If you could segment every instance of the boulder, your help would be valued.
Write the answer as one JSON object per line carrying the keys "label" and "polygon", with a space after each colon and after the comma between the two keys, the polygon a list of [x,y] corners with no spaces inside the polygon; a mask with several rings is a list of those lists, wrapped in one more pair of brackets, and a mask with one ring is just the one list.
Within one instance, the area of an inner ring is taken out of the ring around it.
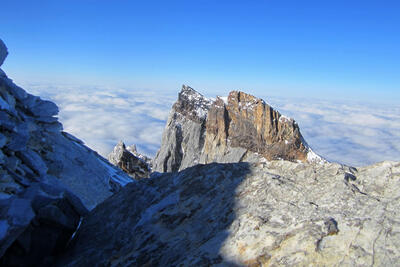
{"label": "boulder", "polygon": [[70,192],[62,187],[43,183],[32,183],[28,189],[10,198],[0,200],[0,212],[1,216],[0,225],[0,266],[48,266],[54,257],[64,250],[70,241],[80,222],[82,217],[88,212],[78,198]]}

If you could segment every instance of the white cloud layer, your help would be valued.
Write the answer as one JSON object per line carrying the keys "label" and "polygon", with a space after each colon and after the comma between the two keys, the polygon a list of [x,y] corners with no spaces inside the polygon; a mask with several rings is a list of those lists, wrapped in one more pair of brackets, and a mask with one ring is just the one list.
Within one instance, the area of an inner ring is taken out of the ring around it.
{"label": "white cloud layer", "polygon": [[[127,145],[137,144],[139,151],[153,157],[160,145],[162,133],[171,107],[177,97],[177,93],[172,96],[161,91],[137,91],[124,89],[106,88],[79,88],[61,87],[26,84],[24,86],[29,92],[54,101],[60,108],[60,121],[64,124],[64,129],[81,139],[90,147],[104,156],[108,154],[119,140],[123,140]],[[268,97],[262,97],[284,114],[292,117],[299,123],[303,136],[315,151],[327,159],[355,166],[365,165],[384,160],[400,160],[400,106],[357,103],[353,101],[325,101],[309,99],[300,99]]]}
{"label": "white cloud layer", "polygon": [[355,166],[359,166],[366,165],[385,160],[400,160],[400,106],[365,103],[357,103],[357,101],[336,101],[338,100],[326,101],[309,99],[271,98],[270,103],[283,113],[296,119],[300,126],[303,135],[311,147],[319,154],[331,161],[339,162]]}
{"label": "white cloud layer", "polygon": [[102,88],[76,88],[56,86],[58,87],[27,84],[23,86],[30,92],[53,101],[60,107],[59,119],[62,123],[65,130],[82,140],[90,147],[106,157],[112,150],[119,140],[123,140],[127,145],[136,144],[139,151],[147,155],[153,156],[159,148],[162,134],[171,106],[177,95],[169,95],[161,92],[147,91],[138,91],[118,89]]}

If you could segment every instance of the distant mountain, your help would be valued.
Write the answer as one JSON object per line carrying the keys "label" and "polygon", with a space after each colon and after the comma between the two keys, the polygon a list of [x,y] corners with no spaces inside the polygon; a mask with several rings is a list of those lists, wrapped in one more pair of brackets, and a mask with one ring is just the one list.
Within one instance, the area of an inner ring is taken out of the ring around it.
{"label": "distant mountain", "polygon": [[121,140],[114,148],[112,152],[108,156],[108,160],[114,165],[120,168],[124,171],[129,175],[135,179],[148,178],[151,172],[151,159],[137,152],[135,145],[127,147],[125,145]]}
{"label": "distant mountain", "polygon": [[[0,266],[367,266],[397,266],[400,262],[400,163],[387,161],[358,169],[340,164],[327,162],[312,151],[303,138],[295,121],[282,115],[262,100],[242,92],[232,91],[227,98],[208,99],[185,85],[171,111],[163,136],[162,145],[153,162],[155,171],[150,174],[151,161],[139,154],[133,146],[127,147],[120,141],[108,159],[128,173],[122,171],[88,148],[77,138],[63,131],[57,117],[58,109],[55,104],[28,93],[13,83],[0,68]],[[0,39],[0,67],[7,55],[7,49]]]}
{"label": "distant mountain", "polygon": [[274,160],[279,159],[295,161],[320,163],[324,161],[321,157],[315,154],[307,144],[301,134],[298,124],[292,119],[282,115],[261,99],[239,91],[232,91],[227,98],[219,97],[215,100],[208,99],[193,89],[184,85],[171,111],[163,134],[161,147],[153,162],[154,171],[163,172],[178,171],[200,163],[218,162],[222,163],[247,161],[252,162],[263,160]]}

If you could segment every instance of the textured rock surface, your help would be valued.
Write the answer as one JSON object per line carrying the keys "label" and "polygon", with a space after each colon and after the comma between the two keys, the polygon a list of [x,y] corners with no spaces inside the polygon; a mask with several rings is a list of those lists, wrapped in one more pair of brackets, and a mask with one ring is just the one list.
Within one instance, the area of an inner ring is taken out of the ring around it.
{"label": "textured rock surface", "polygon": [[172,108],[163,134],[161,147],[156,156],[153,163],[155,171],[168,172],[181,170],[199,163],[205,163],[218,162],[222,163],[246,161],[254,162],[264,158],[268,160],[281,159],[306,162],[323,162],[323,160],[310,149],[300,133],[300,129],[295,121],[282,115],[267,104],[263,100],[242,92],[232,91],[225,100],[219,97],[214,101],[209,100],[188,86],[183,86],[177,101]]}
{"label": "textured rock surface", "polygon": [[138,179],[144,178],[148,178],[151,172],[151,167],[149,163],[151,159],[139,154],[136,149],[135,145],[128,147],[127,148],[121,140],[114,148],[112,152],[108,155],[108,159],[111,163],[120,168],[133,178]]}
{"label": "textured rock surface", "polygon": [[200,163],[201,152],[204,144],[205,132],[205,126],[208,110],[212,103],[212,101],[206,98],[191,88],[184,85],[178,97],[177,101],[173,106],[168,119],[167,124],[162,137],[161,147],[156,156],[153,162],[153,170],[161,172],[174,172],[196,164]]}
{"label": "textured rock surface", "polygon": [[[43,256],[52,254],[53,248],[59,247],[59,236],[63,240],[74,230],[82,212],[69,212],[68,205],[75,208],[78,202],[82,201],[84,209],[91,209],[125,185],[134,180],[110,163],[95,152],[84,146],[83,142],[62,130],[62,126],[57,119],[58,107],[53,103],[29,94],[12,82],[3,71],[0,71],[0,198],[1,202],[0,217],[0,258],[7,249],[11,250],[2,262],[4,266],[9,266],[5,262],[14,262],[15,257],[30,259],[34,262]],[[25,233],[27,228],[31,228],[32,235]],[[48,207],[50,200],[58,203]],[[0,55],[4,55],[4,49],[0,46]],[[24,263],[14,263],[18,266],[24,266]],[[37,221],[44,220],[43,224]],[[19,240],[17,245],[14,240]],[[62,225],[53,226],[58,223]]]}
{"label": "textured rock surface", "polygon": [[62,126],[57,119],[58,107],[53,103],[27,93],[15,84],[3,73],[0,78],[0,198],[7,198],[27,188],[33,182],[43,182],[50,183],[59,182],[79,197],[87,208],[91,209],[121,187],[132,180],[129,176],[113,166],[95,152],[84,146],[82,141],[65,132],[62,132]]}
{"label": "textured rock surface", "polygon": [[65,249],[72,237],[82,217],[88,212],[79,199],[70,192],[59,186],[50,185],[43,183],[33,183],[26,191],[7,199],[0,200],[0,229],[1,233],[0,252],[0,266],[44,266],[50,264],[56,255]]}
{"label": "textured rock surface", "polygon": [[400,262],[400,216],[399,212],[400,182],[400,162],[385,162],[359,169],[350,168],[337,164],[309,164],[280,161],[254,164],[245,163],[197,165],[178,173],[167,173],[129,185],[94,209],[84,221],[79,231],[75,248],[59,262],[59,266],[86,266],[95,264],[109,266],[327,266],[394,266]]}

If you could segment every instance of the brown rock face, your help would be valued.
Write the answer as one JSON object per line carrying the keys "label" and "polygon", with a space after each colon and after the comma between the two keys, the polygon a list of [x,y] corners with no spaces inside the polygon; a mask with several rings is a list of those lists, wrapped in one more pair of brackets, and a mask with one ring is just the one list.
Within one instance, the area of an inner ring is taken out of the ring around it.
{"label": "brown rock face", "polygon": [[[135,146],[126,148],[125,144],[121,140],[114,148],[112,152],[108,156],[108,160],[113,164],[121,169],[129,175],[135,179],[148,178],[151,172],[150,165],[146,162],[146,158],[142,156],[137,153]],[[137,157],[141,156],[141,158]]]}
{"label": "brown rock face", "polygon": [[153,162],[154,170],[160,172],[172,172],[181,170],[199,163],[207,164],[212,162],[229,163],[245,161],[254,162],[265,159],[270,160],[282,159],[291,161],[314,162],[324,161],[310,149],[304,140],[297,124],[293,119],[284,116],[260,99],[248,94],[237,91],[232,91],[227,98],[218,97],[215,101],[209,100],[188,86],[183,86],[178,98],[171,111],[163,136],[161,147]]}
{"label": "brown rock face", "polygon": [[227,146],[244,148],[251,152],[257,153],[269,160],[280,159],[290,160],[292,161],[297,160],[306,161],[308,150],[297,124],[295,121],[284,116],[260,99],[248,94],[237,91],[232,91],[229,95],[226,104],[220,97],[216,100],[209,110],[206,123],[206,139],[204,153],[213,156],[216,147],[220,150],[226,150]]}

